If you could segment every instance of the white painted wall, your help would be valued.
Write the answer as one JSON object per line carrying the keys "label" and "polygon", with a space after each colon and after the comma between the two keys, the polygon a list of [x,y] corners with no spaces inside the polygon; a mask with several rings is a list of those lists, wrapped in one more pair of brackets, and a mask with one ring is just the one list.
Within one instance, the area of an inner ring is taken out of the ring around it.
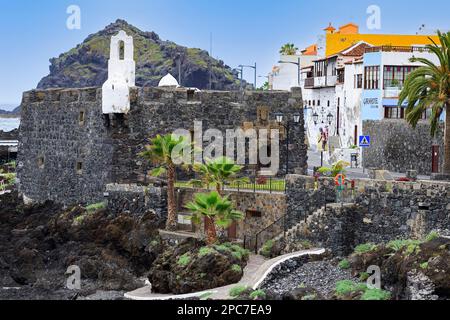
{"label": "white painted wall", "polygon": [[[327,125],[329,128],[329,135],[330,137],[335,134],[336,130],[335,122],[334,120],[330,126],[327,122],[327,116],[330,112],[335,118],[336,110],[335,91],[335,87],[327,87],[329,88],[311,89],[307,89],[303,88],[303,93],[304,105],[308,107],[305,120],[306,130],[310,148],[313,150],[321,150],[321,146],[318,142],[320,135],[320,128],[324,129]],[[319,115],[318,123],[315,125],[313,118],[314,112]],[[314,107],[312,101],[316,102]],[[320,106],[317,105],[320,99]],[[309,101],[311,101],[311,106],[309,106]]]}
{"label": "white painted wall", "polygon": [[439,64],[439,61],[435,55],[431,53],[427,52],[413,52],[415,53],[409,52],[382,52],[382,65],[408,66],[423,66],[423,64],[416,62],[412,62],[409,60],[413,57],[421,58],[425,58],[431,61],[436,64]]}
{"label": "white painted wall", "polygon": [[[102,88],[102,109],[104,114],[119,113],[128,113],[130,109],[129,88],[135,86],[135,69],[133,37],[127,35],[124,31],[120,31],[117,35],[111,38],[110,49],[110,59],[108,62],[108,79],[104,84]],[[124,45],[124,52],[123,57],[120,57],[120,46],[122,41]]]}
{"label": "white painted wall", "polygon": [[345,65],[345,79],[342,91],[341,100],[341,106],[340,110],[341,114],[340,128],[341,144],[344,147],[351,147],[355,142],[355,126],[358,126],[357,139],[362,133],[361,102],[362,88],[355,88],[355,75],[363,73],[363,63],[355,64]]}
{"label": "white painted wall", "polygon": [[[277,63],[278,71],[270,74],[270,79],[272,87],[272,90],[282,90],[289,91],[293,87],[299,87],[298,76],[298,63],[300,59],[300,69],[308,65],[311,65],[313,60],[317,59],[317,56],[303,55],[281,55],[279,60],[287,63]],[[288,63],[293,62],[295,63]]]}

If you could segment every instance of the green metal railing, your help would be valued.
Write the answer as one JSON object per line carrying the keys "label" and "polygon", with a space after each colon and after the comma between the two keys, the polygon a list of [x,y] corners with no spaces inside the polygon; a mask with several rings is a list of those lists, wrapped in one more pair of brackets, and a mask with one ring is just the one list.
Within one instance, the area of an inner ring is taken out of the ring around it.
{"label": "green metal railing", "polygon": [[[259,181],[255,180],[248,182],[244,182],[238,181],[229,183],[223,186],[222,189],[225,190],[241,192],[252,192],[257,193],[257,192],[280,193],[285,193],[286,189],[286,181],[283,179],[277,179],[270,177],[263,181]],[[215,184],[199,186],[193,184],[188,181],[179,181],[175,183],[175,187],[180,188],[199,188],[211,190],[215,190],[216,188]]]}

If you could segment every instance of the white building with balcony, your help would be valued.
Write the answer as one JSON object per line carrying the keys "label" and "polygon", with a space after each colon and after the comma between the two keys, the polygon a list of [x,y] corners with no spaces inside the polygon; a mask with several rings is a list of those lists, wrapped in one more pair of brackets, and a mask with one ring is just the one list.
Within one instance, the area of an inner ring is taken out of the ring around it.
{"label": "white building with balcony", "polygon": [[312,150],[322,150],[322,132],[326,132],[329,138],[327,149],[330,155],[335,149],[346,148],[354,145],[361,123],[359,105],[362,86],[362,57],[366,48],[371,46],[364,42],[359,42],[337,54],[321,59],[315,60],[313,65],[302,68],[301,84],[306,112],[306,122],[309,145]]}
{"label": "white building with balcony", "polygon": [[[406,105],[398,107],[398,98],[407,76],[414,70],[424,65],[419,62],[411,62],[410,59],[414,57],[426,58],[436,64],[439,64],[437,57],[431,53],[423,46],[402,47],[396,46],[380,46],[367,49],[364,55],[364,80],[362,98],[362,120],[401,119],[405,118],[405,111]],[[427,118],[426,113],[423,118]]]}

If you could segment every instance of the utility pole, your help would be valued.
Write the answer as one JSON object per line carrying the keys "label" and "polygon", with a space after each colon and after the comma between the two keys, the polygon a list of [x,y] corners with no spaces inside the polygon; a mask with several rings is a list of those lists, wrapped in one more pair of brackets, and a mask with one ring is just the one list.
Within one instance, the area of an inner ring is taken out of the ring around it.
{"label": "utility pole", "polygon": [[181,79],[182,81],[181,74],[181,53],[179,53],[177,54],[178,60],[178,82],[181,87]]}
{"label": "utility pole", "polygon": [[255,61],[254,72],[254,90],[257,90],[257,65]]}
{"label": "utility pole", "polygon": [[210,36],[210,61],[208,65],[209,69],[209,90],[212,90],[212,71],[211,60],[213,56],[213,35],[211,31]]}

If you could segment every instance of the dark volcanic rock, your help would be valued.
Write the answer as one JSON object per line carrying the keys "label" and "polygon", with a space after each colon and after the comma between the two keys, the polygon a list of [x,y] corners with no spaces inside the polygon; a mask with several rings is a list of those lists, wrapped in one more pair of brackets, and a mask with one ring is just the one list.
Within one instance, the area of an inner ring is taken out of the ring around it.
{"label": "dark volcanic rock", "polygon": [[51,59],[50,74],[42,79],[38,85],[38,89],[96,87],[100,86],[107,80],[107,64],[110,49],[109,45],[111,36],[116,35],[121,29],[134,37],[136,69],[136,86],[157,86],[160,79],[170,71],[178,80],[178,62],[181,61],[181,85],[188,87],[196,87],[200,89],[208,89],[211,69],[211,89],[220,90],[233,90],[239,87],[238,74],[222,62],[214,59],[204,50],[179,46],[173,42],[161,40],[155,32],[144,32],[122,20],[118,20],[98,33],[91,35],[81,44],[56,58]]}
{"label": "dark volcanic rock", "polygon": [[[396,299],[409,299],[420,296],[426,296],[431,297],[436,296],[440,299],[449,299],[450,295],[450,239],[441,237],[428,242],[410,242],[397,250],[381,245],[371,252],[360,254],[354,254],[349,259],[354,274],[365,271],[371,265],[376,265],[380,267],[382,276],[383,285],[390,289]],[[416,285],[421,281],[422,288],[411,288],[412,285]],[[423,279],[419,281],[416,279]]]}
{"label": "dark volcanic rock", "polygon": [[0,130],[0,140],[18,140],[19,136],[19,129],[14,129],[14,130],[6,132]]}
{"label": "dark volcanic rock", "polygon": [[[16,193],[0,195],[0,250],[1,254],[0,265],[0,299],[72,299],[93,294],[98,290],[113,291],[130,291],[145,285],[140,279],[149,268],[160,252],[157,229],[163,225],[163,221],[151,212],[139,217],[128,214],[111,215],[107,210],[99,210],[95,212],[87,212],[83,207],[74,207],[65,210],[52,202],[27,207],[19,203]],[[71,291],[66,288],[67,277],[66,273],[68,266],[77,265],[81,271],[81,290]]]}
{"label": "dark volcanic rock", "polygon": [[332,261],[326,260],[326,256],[307,256],[289,260],[274,269],[262,284],[262,289],[266,290],[271,296],[287,300],[296,300],[309,299],[314,300],[331,299],[334,293],[336,283],[341,280],[353,279],[350,271],[341,269]]}
{"label": "dark volcanic rock", "polygon": [[320,293],[320,292],[313,288],[309,287],[303,287],[305,288],[300,287],[302,288],[297,288],[287,293],[282,296],[282,300],[324,300],[323,296]]}
{"label": "dark volcanic rock", "polygon": [[182,294],[196,292],[223,286],[239,282],[243,275],[242,271],[246,264],[248,258],[247,253],[240,255],[235,253],[243,251],[232,245],[212,246],[206,247],[204,242],[194,239],[188,239],[174,247],[169,248],[157,258],[149,272],[149,279],[152,285],[153,291],[160,293],[167,293]]}

